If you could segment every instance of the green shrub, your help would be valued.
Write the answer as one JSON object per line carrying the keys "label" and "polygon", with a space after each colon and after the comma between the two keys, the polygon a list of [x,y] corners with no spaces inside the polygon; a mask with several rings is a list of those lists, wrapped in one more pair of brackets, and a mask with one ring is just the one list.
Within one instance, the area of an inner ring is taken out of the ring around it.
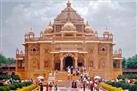
{"label": "green shrub", "polygon": [[0,74],[0,80],[6,79],[10,79],[11,78],[15,80],[20,80],[20,77],[17,75],[12,75],[4,74]]}
{"label": "green shrub", "polygon": [[21,83],[18,83],[18,85],[19,87],[17,88],[22,88],[23,87]]}
{"label": "green shrub", "polygon": [[0,80],[6,79],[10,79],[11,76],[7,74],[0,74]]}
{"label": "green shrub", "polygon": [[11,84],[9,86],[10,90],[16,90],[16,89],[15,85]]}
{"label": "green shrub", "polygon": [[17,88],[19,88],[19,83],[13,83],[13,85]]}
{"label": "green shrub", "polygon": [[121,85],[118,87],[120,87],[124,89],[130,89],[130,87],[131,87],[129,83],[121,82],[117,82]]}
{"label": "green shrub", "polygon": [[[32,84],[32,82],[24,82],[20,83],[17,82],[13,83],[7,86],[0,86],[0,91],[5,91],[16,90],[18,88],[22,88],[24,85],[24,87],[28,86]],[[23,91],[27,91],[29,90],[25,90]],[[31,91],[30,89],[29,91]],[[34,87],[34,86],[33,85],[33,87]],[[31,88],[31,87],[30,86],[30,88]]]}
{"label": "green shrub", "polygon": [[23,86],[28,86],[32,84],[32,82],[23,82],[23,84],[22,82]]}
{"label": "green shrub", "polygon": [[129,90],[130,91],[137,91],[137,85],[135,84],[134,86],[133,84]]}
{"label": "green shrub", "polygon": [[20,80],[20,77],[17,75],[11,75],[11,78],[15,80]]}
{"label": "green shrub", "polygon": [[21,84],[23,87],[28,86],[32,84],[32,82],[22,82]]}
{"label": "green shrub", "polygon": [[133,84],[136,84],[137,86],[137,81]]}
{"label": "green shrub", "polygon": [[10,91],[10,90],[9,86],[0,86],[0,91]]}
{"label": "green shrub", "polygon": [[123,80],[127,77],[124,75],[118,75],[117,79],[123,79]]}

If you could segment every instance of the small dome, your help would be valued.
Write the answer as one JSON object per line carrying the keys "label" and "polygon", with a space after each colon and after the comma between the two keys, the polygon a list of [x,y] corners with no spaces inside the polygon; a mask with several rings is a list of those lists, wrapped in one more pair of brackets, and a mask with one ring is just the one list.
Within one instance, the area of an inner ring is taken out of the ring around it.
{"label": "small dome", "polygon": [[62,28],[63,31],[75,31],[76,29],[76,28],[71,22],[67,22]]}
{"label": "small dome", "polygon": [[34,35],[34,33],[33,32],[29,32],[26,34],[30,35]]}
{"label": "small dome", "polygon": [[45,33],[49,32],[53,32],[53,28],[51,22],[46,28],[44,32]]}
{"label": "small dome", "polygon": [[106,30],[103,34],[105,35],[109,35],[110,33],[107,31]]}
{"label": "small dome", "polygon": [[92,28],[89,26],[88,21],[85,27],[85,32],[93,32]]}
{"label": "small dome", "polygon": [[85,32],[93,32],[91,27],[90,26],[86,26],[85,28]]}

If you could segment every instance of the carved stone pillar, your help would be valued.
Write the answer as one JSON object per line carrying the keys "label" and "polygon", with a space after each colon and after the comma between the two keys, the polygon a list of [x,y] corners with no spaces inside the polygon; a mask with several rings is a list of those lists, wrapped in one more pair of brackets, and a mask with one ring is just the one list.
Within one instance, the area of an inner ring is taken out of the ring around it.
{"label": "carved stone pillar", "polygon": [[63,57],[60,57],[60,69],[62,72],[63,68]]}
{"label": "carved stone pillar", "polygon": [[54,59],[54,54],[52,54],[52,59],[51,64],[52,68],[51,66],[52,70],[54,70],[54,64],[55,66]]}
{"label": "carved stone pillar", "polygon": [[62,39],[64,37],[64,33],[62,33],[61,35]]}
{"label": "carved stone pillar", "polygon": [[78,58],[78,54],[75,54],[75,58],[74,56],[75,62],[74,60],[75,64],[75,68],[79,67],[78,66],[78,61],[77,63]]}
{"label": "carved stone pillar", "polygon": [[78,57],[75,57],[75,68],[79,67],[78,66],[77,64],[79,63],[77,63]]}
{"label": "carved stone pillar", "polygon": [[120,69],[122,69],[122,60],[119,60]]}

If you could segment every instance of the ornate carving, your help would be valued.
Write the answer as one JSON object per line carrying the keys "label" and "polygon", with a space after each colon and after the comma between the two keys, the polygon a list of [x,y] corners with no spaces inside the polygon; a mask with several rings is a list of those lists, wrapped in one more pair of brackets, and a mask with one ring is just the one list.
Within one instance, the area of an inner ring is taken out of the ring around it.
{"label": "ornate carving", "polygon": [[94,65],[93,60],[90,60],[89,63],[89,67],[93,67]]}
{"label": "ornate carving", "polygon": [[46,59],[44,62],[44,66],[45,68],[49,67],[49,63]]}
{"label": "ornate carving", "polygon": [[107,46],[102,44],[103,45],[99,45],[99,54],[104,55],[108,54],[107,53],[108,47]]}
{"label": "ornate carving", "polygon": [[105,68],[105,60],[101,60],[100,62],[99,60],[99,67],[97,68],[101,69]]}
{"label": "ornate carving", "polygon": [[32,55],[39,55],[39,50],[40,52],[39,45],[40,44],[36,44],[34,45],[30,45],[29,48],[29,54]]}
{"label": "ornate carving", "polygon": [[32,62],[32,70],[37,69],[41,68],[40,67],[40,63],[39,60],[35,59],[33,59]]}

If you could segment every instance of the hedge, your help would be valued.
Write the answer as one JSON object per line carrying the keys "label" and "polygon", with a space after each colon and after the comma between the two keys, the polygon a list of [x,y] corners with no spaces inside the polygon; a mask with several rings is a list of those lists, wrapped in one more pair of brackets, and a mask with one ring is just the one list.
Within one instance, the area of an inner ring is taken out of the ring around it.
{"label": "hedge", "polygon": [[118,75],[118,77],[116,78],[121,79],[126,79],[124,78],[133,79],[137,79],[137,74],[135,73],[129,73],[122,75]]}
{"label": "hedge", "polygon": [[0,86],[0,91],[10,91],[10,87],[8,86]]}
{"label": "hedge", "polygon": [[36,88],[38,86],[33,84],[31,85],[27,87],[25,87],[14,91],[30,91]]}
{"label": "hedge", "polygon": [[134,85],[129,85],[131,84],[124,82],[126,81],[113,82],[109,81],[106,83],[115,87],[121,87],[123,89],[128,89],[130,91],[137,91],[137,82],[134,83]]}
{"label": "hedge", "polygon": [[111,85],[110,85],[103,83],[101,83],[101,87],[109,91],[125,91],[121,88],[112,87]]}
{"label": "hedge", "polygon": [[6,79],[10,79],[11,78],[15,80],[20,80],[20,77],[17,75],[12,75],[4,74],[0,74],[0,80]]}
{"label": "hedge", "polygon": [[20,83],[16,82],[11,84],[10,84],[6,86],[0,86],[0,91],[5,91],[16,90],[16,89],[28,86],[32,84],[32,82],[24,82]]}

